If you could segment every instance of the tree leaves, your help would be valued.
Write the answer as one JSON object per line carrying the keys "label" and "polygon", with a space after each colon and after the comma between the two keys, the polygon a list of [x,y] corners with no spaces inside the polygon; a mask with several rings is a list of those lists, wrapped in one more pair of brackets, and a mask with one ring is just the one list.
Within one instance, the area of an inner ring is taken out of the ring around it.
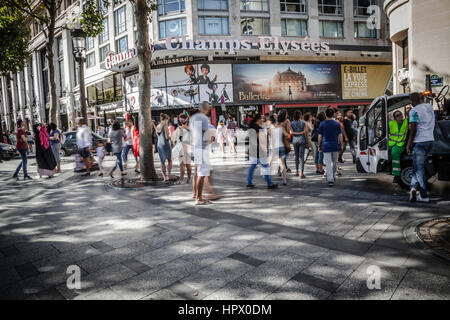
{"label": "tree leaves", "polygon": [[29,58],[29,54],[27,50],[28,46],[28,41],[30,37],[30,30],[27,26],[24,15],[13,7],[2,5],[0,8],[0,43],[2,44],[0,50],[0,75],[7,75],[11,72],[15,73],[18,69],[23,69],[26,63]]}

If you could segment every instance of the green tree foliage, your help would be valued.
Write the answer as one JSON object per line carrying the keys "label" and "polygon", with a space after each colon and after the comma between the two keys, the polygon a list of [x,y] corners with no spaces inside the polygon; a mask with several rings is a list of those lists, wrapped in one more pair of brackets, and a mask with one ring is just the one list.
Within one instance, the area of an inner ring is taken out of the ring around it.
{"label": "green tree foliage", "polygon": [[19,69],[23,69],[29,56],[27,49],[30,36],[30,31],[27,27],[23,14],[14,8],[1,4],[0,9],[0,75],[7,75],[11,72],[15,72]]}

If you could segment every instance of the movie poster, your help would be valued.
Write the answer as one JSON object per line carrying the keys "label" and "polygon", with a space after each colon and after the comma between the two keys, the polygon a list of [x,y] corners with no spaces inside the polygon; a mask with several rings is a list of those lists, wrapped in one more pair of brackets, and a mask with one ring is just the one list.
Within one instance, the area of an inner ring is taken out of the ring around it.
{"label": "movie poster", "polygon": [[187,85],[185,86],[174,86],[167,88],[168,100],[168,107],[183,106],[197,104],[199,103],[199,86],[195,85]]}
{"label": "movie poster", "polygon": [[165,69],[163,68],[161,69],[151,69],[151,87],[154,88],[158,88],[165,87],[166,85],[166,80]]}
{"label": "movie poster", "polygon": [[161,108],[167,106],[167,97],[166,88],[154,88],[156,89],[151,89],[151,107],[154,108]]}
{"label": "movie poster", "polygon": [[336,64],[301,64],[292,63],[288,64],[233,64],[234,88],[234,101],[243,103],[248,102],[269,102],[280,101],[284,102],[328,100],[333,100],[340,99],[341,84],[340,73],[340,65]]}
{"label": "movie poster", "polygon": [[221,83],[217,84],[210,85],[204,84],[200,85],[200,101],[207,101],[214,105],[225,103],[224,104],[233,102],[233,88],[232,83]]}
{"label": "movie poster", "polygon": [[345,65],[341,65],[342,87],[342,93],[343,99],[372,99],[377,97],[383,95],[391,75],[392,69],[391,65]]}

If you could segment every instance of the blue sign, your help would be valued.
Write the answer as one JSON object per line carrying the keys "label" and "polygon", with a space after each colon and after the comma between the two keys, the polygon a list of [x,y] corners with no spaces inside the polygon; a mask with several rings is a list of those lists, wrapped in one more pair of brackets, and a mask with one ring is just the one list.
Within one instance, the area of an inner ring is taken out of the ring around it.
{"label": "blue sign", "polygon": [[431,75],[430,80],[432,88],[433,87],[438,87],[443,86],[443,77],[439,77],[438,75]]}

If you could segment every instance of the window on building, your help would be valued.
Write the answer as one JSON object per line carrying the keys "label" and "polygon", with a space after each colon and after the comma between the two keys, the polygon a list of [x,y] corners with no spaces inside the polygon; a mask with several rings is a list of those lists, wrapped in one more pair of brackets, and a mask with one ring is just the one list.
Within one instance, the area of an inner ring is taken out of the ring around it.
{"label": "window on building", "polygon": [[343,15],[343,11],[342,0],[318,0],[318,4],[319,14],[324,15]]}
{"label": "window on building", "polygon": [[199,19],[199,33],[202,34],[208,34],[212,35],[219,34],[229,34],[229,28],[228,17],[206,17],[200,16]]}
{"label": "window on building", "polygon": [[99,43],[101,44],[109,40],[109,32],[108,19],[106,16],[102,21],[103,29],[101,33],[99,35]]}
{"label": "window on building", "polygon": [[99,49],[100,62],[101,62],[105,61],[106,57],[106,55],[110,50],[110,45],[108,44],[104,46]]}
{"label": "window on building", "polygon": [[112,75],[105,77],[103,83],[103,93],[104,99],[103,103],[108,103],[114,101],[114,80],[113,75]]}
{"label": "window on building", "polygon": [[297,13],[305,13],[307,12],[306,5],[306,0],[280,0],[280,6],[281,12],[290,13],[290,12]]}
{"label": "window on building", "polygon": [[269,18],[250,18],[246,17],[248,18],[241,18],[241,25],[242,35],[268,35],[270,34],[269,29]]}
{"label": "window on building", "polygon": [[98,0],[98,6],[100,13],[105,14],[107,11],[107,4],[109,0]]}
{"label": "window on building", "polygon": [[269,1],[267,0],[240,0],[240,7],[241,11],[260,11],[267,12],[268,10],[269,5]]}
{"label": "window on building", "polygon": [[60,96],[62,96],[64,92],[63,92],[65,88],[65,80],[64,65],[64,61],[63,42],[62,37],[57,38],[58,59],[59,79],[60,92]]}
{"label": "window on building", "polygon": [[408,38],[407,38],[401,42],[402,54],[402,62],[403,68],[404,68],[408,69],[409,65],[409,53],[408,42]]}
{"label": "window on building", "polygon": [[165,37],[171,36],[175,36],[186,35],[187,33],[186,19],[185,18],[182,18],[178,19],[174,19],[162,21],[159,22],[159,31],[160,39],[167,38]]}
{"label": "window on building", "polygon": [[223,11],[228,11],[228,0],[198,0],[198,9],[201,10],[211,10],[220,11],[225,10]]}
{"label": "window on building", "polygon": [[113,78],[114,82],[114,96],[116,100],[120,100],[122,97],[122,77],[120,74],[116,74]]}
{"label": "window on building", "polygon": [[369,29],[367,26],[366,22],[355,22],[354,25],[354,37],[357,38],[367,38],[376,39],[377,37],[377,31],[374,27],[374,29]]}
{"label": "window on building", "polygon": [[128,45],[127,36],[124,36],[116,41],[116,52],[119,53],[127,51],[128,47]]}
{"label": "window on building", "polygon": [[87,50],[89,50],[93,48],[94,46],[94,39],[91,37],[86,37],[85,43],[86,49]]}
{"label": "window on building", "polygon": [[344,37],[343,30],[343,22],[341,21],[320,21],[320,36],[324,37],[333,38],[342,38]]}
{"label": "window on building", "polygon": [[114,13],[114,17],[115,35],[116,35],[120,34],[126,31],[126,6],[122,6],[122,7],[115,11]]}
{"label": "window on building", "polygon": [[158,0],[158,14],[160,15],[164,15],[177,13],[184,12],[185,10],[185,0]]}
{"label": "window on building", "polygon": [[307,29],[307,22],[306,20],[294,19],[282,19],[281,21],[282,33],[283,36],[305,36],[308,34]]}
{"label": "window on building", "polygon": [[114,6],[117,6],[123,3],[125,0],[113,0],[114,4]]}
{"label": "window on building", "polygon": [[95,53],[93,52],[91,53],[86,55],[86,67],[89,68],[94,66],[95,64]]}
{"label": "window on building", "polygon": [[378,5],[378,0],[354,0],[353,3],[354,15],[355,17],[362,16],[368,16],[371,14],[367,13],[367,8],[371,5]]}

